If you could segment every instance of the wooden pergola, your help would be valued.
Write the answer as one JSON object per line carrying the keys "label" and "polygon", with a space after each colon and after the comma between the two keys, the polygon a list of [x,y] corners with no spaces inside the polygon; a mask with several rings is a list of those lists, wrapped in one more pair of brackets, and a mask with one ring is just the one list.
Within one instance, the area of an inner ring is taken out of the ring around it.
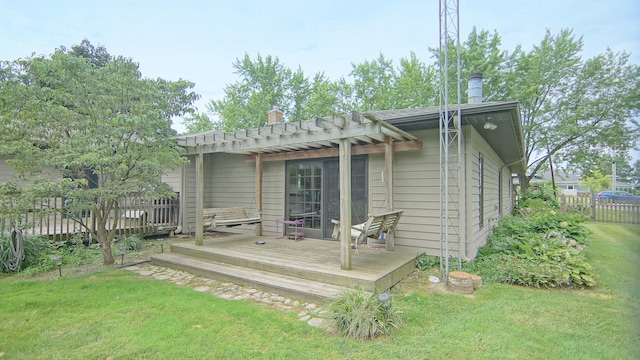
{"label": "wooden pergola", "polygon": [[[203,234],[204,154],[219,153],[244,154],[256,163],[256,206],[258,213],[262,212],[262,200],[263,162],[330,157],[339,157],[340,181],[340,194],[351,194],[351,155],[385,153],[385,181],[388,210],[392,210],[393,202],[393,153],[399,151],[420,150],[422,145],[420,140],[412,135],[371,115],[354,112],[349,116],[338,116],[295,122],[281,122],[258,128],[233,132],[210,131],[177,137],[178,144],[186,150],[185,155],[194,155],[196,172],[196,245],[202,245]],[[341,269],[351,270],[351,196],[342,196],[340,202],[340,227]],[[257,235],[261,235],[261,225],[256,226]]]}

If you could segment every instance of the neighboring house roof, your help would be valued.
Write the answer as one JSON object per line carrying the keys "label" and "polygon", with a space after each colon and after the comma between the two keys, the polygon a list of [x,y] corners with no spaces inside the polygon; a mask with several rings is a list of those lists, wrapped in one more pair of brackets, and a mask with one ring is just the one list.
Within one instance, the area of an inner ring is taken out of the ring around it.
{"label": "neighboring house roof", "polygon": [[[558,184],[578,184],[579,181],[582,175],[573,173],[568,173],[561,170],[555,170],[554,172],[555,182]],[[551,181],[551,174],[549,170],[540,174],[536,174],[531,181],[532,182]]]}
{"label": "neighboring house roof", "polygon": [[[341,138],[350,137],[352,145],[374,145],[384,143],[388,136],[394,139],[394,143],[420,141],[409,132],[417,130],[435,129],[439,127],[440,108],[436,106],[423,108],[377,111],[325,118],[304,121],[279,123],[254,129],[237,131],[232,133],[212,131],[177,136],[178,144],[184,147],[188,154],[220,152],[247,154],[288,152],[337,148]],[[523,139],[518,102],[490,102],[492,103],[460,104],[463,125],[471,125],[492,148],[513,173],[525,170]],[[498,126],[490,131],[484,126],[488,121]]]}
{"label": "neighboring house roof", "polygon": [[[579,185],[579,182],[582,177],[582,174],[568,173],[562,170],[554,170],[555,180],[556,185]],[[540,174],[535,175],[531,182],[538,182],[551,181],[551,174],[549,170]],[[616,181],[616,188],[632,188],[635,186],[632,184],[620,181]],[[584,186],[585,189],[589,187]]]}

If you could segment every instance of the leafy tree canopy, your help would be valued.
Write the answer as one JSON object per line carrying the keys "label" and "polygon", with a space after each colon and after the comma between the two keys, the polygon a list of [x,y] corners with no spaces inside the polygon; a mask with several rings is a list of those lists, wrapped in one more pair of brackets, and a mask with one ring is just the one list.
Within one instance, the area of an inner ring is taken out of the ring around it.
{"label": "leafy tree canopy", "polygon": [[[4,184],[4,195],[20,194],[19,199],[32,204],[38,199],[56,196],[65,198],[64,215],[82,224],[102,246],[105,264],[114,263],[110,245],[115,233],[116,222],[108,220],[120,216],[117,212],[119,202],[131,193],[168,196],[168,187],[162,183],[160,177],[167,169],[180,167],[184,162],[174,138],[175,131],[171,129],[171,118],[191,112],[193,102],[199,97],[191,90],[194,84],[183,80],[172,82],[161,79],[143,78],[136,63],[127,58],[110,56],[103,47],[95,47],[86,40],[69,51],[63,47],[47,57],[42,56],[3,63],[0,81],[0,154],[11,155],[10,164],[14,167],[20,187]],[[79,216],[88,208],[98,224],[97,230],[89,226],[87,219]],[[86,174],[97,174],[97,184],[89,184]]]}
{"label": "leafy tree canopy", "polygon": [[612,180],[610,175],[604,175],[600,170],[596,168],[590,176],[586,176],[579,180],[579,184],[582,186],[588,187],[592,192],[596,193],[601,191],[607,189],[611,188]]}
{"label": "leafy tree canopy", "polygon": [[[611,148],[626,153],[634,147],[640,135],[640,127],[637,121],[640,109],[640,71],[638,65],[629,63],[629,54],[625,52],[615,53],[609,49],[589,59],[582,59],[583,39],[573,34],[572,30],[564,29],[554,35],[548,30],[539,44],[527,52],[519,46],[511,52],[502,49],[501,39],[497,32],[479,31],[474,28],[460,48],[461,80],[461,102],[467,102],[466,79],[472,73],[483,72],[483,101],[519,101],[524,133],[527,172],[519,175],[524,188],[537,173],[545,170],[550,163],[581,173],[587,173],[603,162]],[[276,104],[285,112],[285,120],[294,121],[339,113],[429,106],[438,104],[438,60],[443,56],[438,49],[431,49],[434,60],[432,64],[424,63],[413,54],[400,60],[399,68],[382,54],[375,60],[353,65],[349,75],[334,82],[318,74],[311,83],[299,68],[295,73],[270,56],[253,60],[247,55],[233,64],[240,81],[226,87],[224,100],[211,101],[209,111],[220,119],[221,129],[230,130],[265,125],[267,111]],[[456,84],[456,73],[452,67],[448,72],[449,83]],[[450,46],[448,57],[454,58],[456,46]],[[450,93],[451,101],[456,101],[455,93]]]}

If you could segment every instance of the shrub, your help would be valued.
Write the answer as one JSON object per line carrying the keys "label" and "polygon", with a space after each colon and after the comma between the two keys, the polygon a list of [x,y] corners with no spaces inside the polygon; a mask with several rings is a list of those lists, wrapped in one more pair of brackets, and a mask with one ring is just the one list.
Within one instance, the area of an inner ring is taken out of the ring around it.
{"label": "shrub", "polygon": [[141,249],[143,240],[137,235],[118,235],[114,240],[114,249],[118,248],[125,248],[128,250],[136,251]]}
{"label": "shrub", "polygon": [[577,214],[560,215],[557,203],[540,196],[527,196],[514,214],[504,217],[489,237],[486,245],[480,248],[476,260],[464,265],[467,271],[478,273],[487,281],[493,281],[539,287],[574,286],[595,286],[593,267],[586,260],[583,251],[588,242],[589,232],[582,224],[584,217]]}
{"label": "shrub", "polygon": [[368,293],[361,289],[345,291],[332,300],[327,307],[328,313],[327,321],[338,334],[348,337],[360,340],[369,339],[379,335],[389,334],[400,326],[400,313],[395,306],[389,295],[385,293],[378,296]]}
{"label": "shrub", "polygon": [[416,268],[421,271],[424,271],[435,267],[439,265],[440,261],[439,257],[435,256],[430,256],[424,253],[419,255],[416,258]]}

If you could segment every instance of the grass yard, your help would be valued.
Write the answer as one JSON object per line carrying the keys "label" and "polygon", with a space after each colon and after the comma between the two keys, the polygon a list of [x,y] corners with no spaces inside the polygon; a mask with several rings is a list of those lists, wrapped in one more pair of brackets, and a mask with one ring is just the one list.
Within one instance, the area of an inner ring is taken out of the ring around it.
{"label": "grass yard", "polygon": [[598,273],[597,287],[590,289],[543,290],[488,283],[472,296],[453,295],[438,290],[426,280],[428,273],[415,274],[394,289],[394,301],[403,311],[404,327],[392,336],[364,342],[335,337],[297,320],[296,314],[282,312],[251,302],[225,300],[166,282],[143,278],[127,271],[110,269],[72,278],[34,280],[19,276],[0,278],[0,359],[182,359],[223,358],[238,359],[255,358],[278,359],[443,359],[625,359],[640,358],[640,225],[586,224],[595,234],[586,254]]}

